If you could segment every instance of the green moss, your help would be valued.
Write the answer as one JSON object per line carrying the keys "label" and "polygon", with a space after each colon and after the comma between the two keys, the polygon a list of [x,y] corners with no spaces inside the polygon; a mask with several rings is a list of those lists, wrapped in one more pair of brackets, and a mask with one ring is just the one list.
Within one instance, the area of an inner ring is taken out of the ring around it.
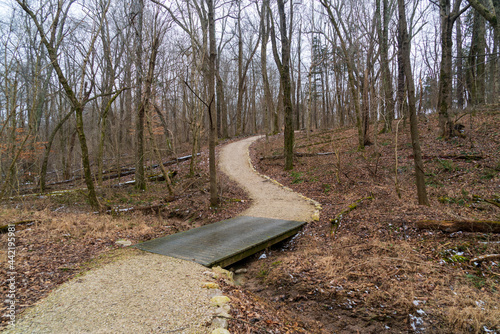
{"label": "green moss", "polygon": [[292,178],[292,184],[299,184],[305,181],[304,180],[302,177],[304,173],[292,171],[291,170],[290,175]]}

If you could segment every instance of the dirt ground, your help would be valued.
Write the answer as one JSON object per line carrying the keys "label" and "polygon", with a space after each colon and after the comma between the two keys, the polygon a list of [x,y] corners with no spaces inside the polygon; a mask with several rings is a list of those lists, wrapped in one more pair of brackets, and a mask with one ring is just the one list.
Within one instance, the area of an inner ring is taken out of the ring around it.
{"label": "dirt ground", "polygon": [[[422,119],[420,129],[430,207],[419,206],[414,185],[413,158],[408,126],[399,125],[397,152],[398,162],[396,167],[396,133],[371,135],[372,145],[357,152],[357,136],[355,128],[312,132],[308,136],[303,132],[296,134],[296,152],[313,155],[296,158],[294,171],[283,172],[284,162],[280,157],[283,137],[279,135],[260,140],[253,146],[252,157],[258,171],[321,203],[323,207],[319,222],[310,223],[291,241],[268,250],[265,258],[259,258],[260,254],[240,266],[247,268],[245,288],[277,309],[289,311],[308,333],[424,333],[500,333],[500,258],[489,261],[469,261],[479,256],[500,253],[500,234],[463,232],[447,233],[437,230],[421,230],[416,228],[416,223],[423,220],[449,220],[454,221],[499,220],[500,188],[500,112],[497,108],[478,111],[459,120],[464,126],[464,136],[445,141],[438,137],[437,120],[434,116]],[[400,198],[395,185],[396,174]],[[332,152],[325,155],[312,154]]]}

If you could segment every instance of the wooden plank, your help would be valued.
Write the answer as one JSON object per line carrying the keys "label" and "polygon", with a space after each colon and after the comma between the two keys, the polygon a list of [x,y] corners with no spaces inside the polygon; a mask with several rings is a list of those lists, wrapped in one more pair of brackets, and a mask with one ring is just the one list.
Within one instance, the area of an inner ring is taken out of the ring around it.
{"label": "wooden plank", "polygon": [[141,243],[134,246],[139,249],[151,252],[196,262],[208,267],[217,266],[226,267],[287,238],[291,237],[301,229],[305,222],[301,222],[248,216],[241,216],[190,230]]}

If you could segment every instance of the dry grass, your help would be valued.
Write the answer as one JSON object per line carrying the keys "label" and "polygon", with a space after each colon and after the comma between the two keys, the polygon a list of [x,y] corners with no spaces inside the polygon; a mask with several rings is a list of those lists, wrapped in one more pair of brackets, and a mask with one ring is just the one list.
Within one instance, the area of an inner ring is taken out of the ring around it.
{"label": "dry grass", "polygon": [[[290,246],[291,252],[276,252],[252,265],[252,274],[260,277],[268,287],[261,294],[296,311],[305,322],[315,319],[323,324],[322,333],[383,332],[395,333],[421,331],[428,333],[480,333],[489,330],[500,331],[500,275],[498,262],[469,263],[470,259],[480,255],[500,253],[500,246],[497,235],[474,233],[445,234],[439,231],[420,231],[413,228],[416,221],[427,219],[444,220],[500,219],[498,207],[477,199],[481,197],[498,201],[500,134],[498,113],[478,115],[473,118],[473,128],[466,124],[467,138],[444,141],[436,137],[437,121],[433,116],[421,129],[428,195],[431,202],[431,207],[417,206],[410,137],[404,129],[398,136],[398,179],[401,195],[399,199],[394,186],[394,134],[378,135],[378,145],[369,146],[362,152],[356,151],[356,137],[354,128],[312,132],[309,142],[304,134],[297,134],[297,151],[313,153],[339,151],[340,169],[335,155],[296,159],[293,173],[283,172],[283,161],[257,158],[276,154],[282,144],[282,137],[273,137],[256,148],[254,161],[261,173],[273,176],[280,182],[323,204],[320,222],[310,223]],[[331,220],[358,200],[368,196],[372,197],[344,215],[335,234],[330,236]],[[483,157],[477,160],[462,158],[468,154]],[[334,137],[335,143],[326,142]]]}

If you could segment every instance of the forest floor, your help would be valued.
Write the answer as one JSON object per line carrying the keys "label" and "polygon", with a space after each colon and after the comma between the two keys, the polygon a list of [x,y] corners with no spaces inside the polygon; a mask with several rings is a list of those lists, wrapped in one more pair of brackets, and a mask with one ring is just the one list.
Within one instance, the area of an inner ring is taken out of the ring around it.
{"label": "forest floor", "polygon": [[[421,220],[499,220],[500,182],[500,113],[498,108],[484,110],[461,119],[465,137],[445,141],[437,137],[437,121],[434,116],[422,120],[420,127],[430,207],[417,206],[409,130],[400,123],[398,137],[398,166],[395,174],[395,132],[370,137],[374,144],[358,153],[356,131],[351,128],[340,129],[296,134],[296,152],[311,153],[312,157],[297,157],[293,172],[283,172],[284,160],[273,156],[282,154],[282,134],[262,139],[252,147],[253,162],[258,171],[321,203],[323,208],[318,222],[309,223],[295,238],[267,250],[265,259],[260,254],[235,265],[233,269],[245,268],[247,272],[235,277],[242,286],[224,285],[224,293],[230,296],[232,307],[231,333],[395,333],[418,332],[436,333],[500,331],[499,260],[470,263],[470,259],[483,254],[500,254],[500,235],[487,233],[451,233],[415,229],[415,223]],[[111,209],[108,214],[93,213],[86,201],[78,183],[59,186],[70,191],[41,196],[14,197],[0,205],[0,225],[26,220],[16,228],[16,258],[18,311],[34,304],[59,285],[87,270],[120,257],[121,248],[114,242],[125,239],[135,243],[233,217],[250,206],[246,194],[220,173],[221,206],[215,209],[209,207],[207,154],[204,150],[198,160],[194,176],[189,176],[189,161],[167,167],[178,174],[173,178],[177,196],[169,197],[164,183],[151,182],[145,192],[135,190],[131,185],[117,185],[131,179],[130,176],[108,181],[99,191],[101,202]],[[0,234],[0,280],[5,283],[7,272],[7,234]],[[394,186],[396,174],[401,199]],[[5,295],[7,286],[2,284],[0,294]],[[338,152],[330,155],[313,155],[326,152]],[[1,317],[0,328],[8,319]],[[343,211],[343,216],[335,221],[335,217]],[[6,310],[1,304],[0,315]]]}
{"label": "forest floor", "polygon": [[[311,132],[308,139],[305,132],[296,133],[295,152],[312,155],[295,158],[293,171],[284,172],[284,160],[278,157],[282,154],[283,136],[279,135],[262,139],[252,147],[253,162],[259,172],[273,178],[296,191],[321,203],[323,208],[318,222],[311,222],[291,241],[268,250],[264,259],[258,254],[240,266],[247,268],[245,288],[279,309],[294,313],[295,320],[312,333],[401,333],[414,332],[437,333],[500,333],[500,258],[490,261],[469,261],[485,254],[500,254],[500,234],[463,232],[447,233],[437,230],[419,230],[415,224],[421,220],[454,221],[500,220],[500,112],[498,106],[463,117],[459,122],[464,125],[463,136],[445,141],[438,137],[437,117],[421,118],[420,131],[430,207],[418,205],[414,176],[413,157],[408,125],[399,124],[396,173],[395,132],[376,135],[377,129],[371,132],[372,144],[361,151],[357,150],[357,131],[353,128]],[[327,152],[335,153],[330,155],[313,155]],[[395,185],[396,175],[400,196]]]}

